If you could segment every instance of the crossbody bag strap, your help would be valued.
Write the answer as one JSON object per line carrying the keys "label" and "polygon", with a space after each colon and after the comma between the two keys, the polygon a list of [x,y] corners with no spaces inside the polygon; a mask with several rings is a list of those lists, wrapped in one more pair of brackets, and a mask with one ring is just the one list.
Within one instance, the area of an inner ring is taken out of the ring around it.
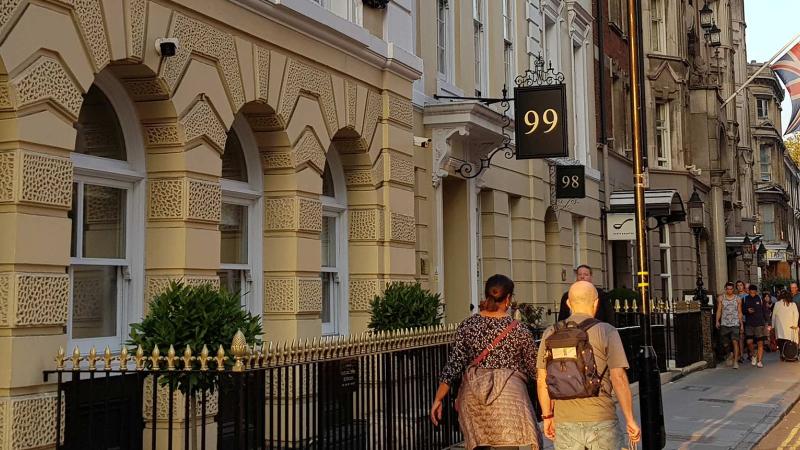
{"label": "crossbody bag strap", "polygon": [[513,320],[508,326],[504,328],[486,348],[474,359],[470,365],[470,367],[478,366],[486,357],[488,357],[489,353],[503,341],[519,324],[518,320]]}

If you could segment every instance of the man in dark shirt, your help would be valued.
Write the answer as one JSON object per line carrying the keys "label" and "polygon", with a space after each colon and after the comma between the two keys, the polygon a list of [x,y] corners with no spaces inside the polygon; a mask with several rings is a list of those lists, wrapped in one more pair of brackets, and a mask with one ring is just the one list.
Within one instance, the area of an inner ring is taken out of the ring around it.
{"label": "man in dark shirt", "polygon": [[[744,298],[742,308],[743,314],[745,318],[745,334],[748,346],[751,355],[751,364],[760,368],[764,367],[762,361],[764,349],[764,341],[769,337],[769,326],[767,323],[768,312],[763,300],[758,294],[758,286],[751,284],[749,287],[749,294]],[[754,342],[757,342],[757,355],[754,351]]]}
{"label": "man in dark shirt", "polygon": [[[613,307],[602,290],[597,288],[599,300],[597,309],[595,313],[595,318],[599,320],[610,324],[616,327],[615,318],[615,312]],[[592,282],[592,269],[587,265],[580,265],[575,269],[576,281],[583,281]],[[571,315],[571,311],[567,304],[568,292],[565,292],[561,299],[558,315],[558,321],[562,321],[567,319]]]}

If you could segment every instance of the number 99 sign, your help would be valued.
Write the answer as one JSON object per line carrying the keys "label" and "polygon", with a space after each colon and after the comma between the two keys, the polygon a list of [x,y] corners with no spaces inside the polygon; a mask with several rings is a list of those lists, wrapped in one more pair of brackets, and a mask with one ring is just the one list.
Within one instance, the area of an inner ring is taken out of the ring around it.
{"label": "number 99 sign", "polygon": [[566,90],[563,84],[553,85],[516,87],[514,91],[515,113],[515,133],[516,155],[517,159],[532,159],[541,158],[564,157],[568,155],[567,137],[568,117],[566,106]]}
{"label": "number 99 sign", "polygon": [[[557,111],[553,108],[549,108],[544,110],[541,116],[541,121],[547,129],[543,131],[545,134],[553,131],[558,124],[559,119]],[[524,124],[528,127],[528,131],[524,134],[529,135],[535,132],[539,129],[540,121],[540,116],[538,111],[534,110],[528,110],[524,116]]]}

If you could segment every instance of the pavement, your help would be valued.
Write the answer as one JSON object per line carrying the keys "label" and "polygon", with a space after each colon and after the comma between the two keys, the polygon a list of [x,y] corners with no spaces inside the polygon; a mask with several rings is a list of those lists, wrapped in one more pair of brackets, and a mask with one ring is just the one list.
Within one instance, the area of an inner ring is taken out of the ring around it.
{"label": "pavement", "polygon": [[[662,395],[667,437],[666,449],[719,450],[724,449],[741,450],[752,449],[784,418],[800,397],[800,363],[780,363],[777,353],[766,353],[764,359],[765,368],[752,367],[749,362],[737,370],[721,365],[714,369],[698,370],[704,368],[704,363],[698,363],[689,368],[662,374]],[[633,384],[635,414],[639,417],[638,385]],[[779,448],[768,443],[762,443],[757,449]],[[800,428],[796,422],[790,425],[800,438]],[[546,439],[544,449],[552,449],[552,443]],[[620,417],[622,425],[625,420]]]}

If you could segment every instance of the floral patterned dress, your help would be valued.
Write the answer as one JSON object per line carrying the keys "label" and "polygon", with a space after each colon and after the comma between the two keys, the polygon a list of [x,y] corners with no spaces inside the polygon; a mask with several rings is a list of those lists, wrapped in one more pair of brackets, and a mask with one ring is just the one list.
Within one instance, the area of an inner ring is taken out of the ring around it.
{"label": "floral patterned dress", "polygon": [[[496,337],[499,333],[511,323],[513,319],[509,316],[501,317],[488,317],[476,314],[464,320],[457,329],[453,346],[447,362],[439,378],[439,382],[452,385],[454,381],[460,379],[465,370],[471,363]],[[498,347],[494,348],[478,367],[485,368],[504,368],[516,370],[526,375],[529,381],[535,380],[536,374],[536,366],[537,346],[532,335],[526,326],[520,325],[509,334]]]}

